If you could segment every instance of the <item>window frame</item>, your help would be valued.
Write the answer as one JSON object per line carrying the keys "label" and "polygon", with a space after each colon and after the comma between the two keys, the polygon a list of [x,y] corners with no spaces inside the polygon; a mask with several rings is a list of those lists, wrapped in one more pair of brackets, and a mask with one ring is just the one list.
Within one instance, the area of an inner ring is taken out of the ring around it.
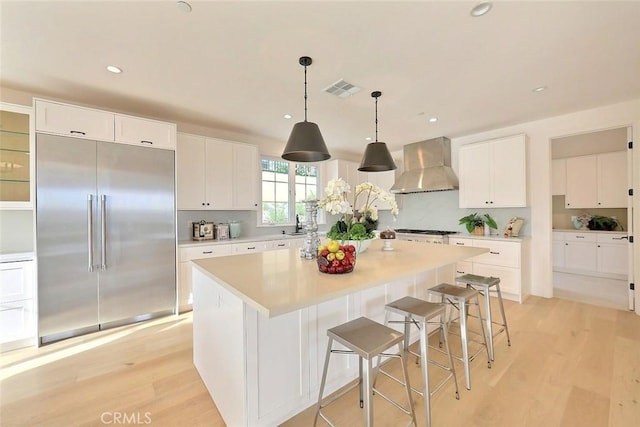
{"label": "window frame", "polygon": [[[287,161],[279,157],[266,155],[260,155],[260,161],[259,208],[257,218],[257,227],[272,227],[295,226],[296,204],[296,164],[315,167],[317,171],[316,181],[316,192],[317,198],[321,198],[322,185],[321,178],[322,180],[323,169],[318,162],[307,163]],[[289,222],[274,223],[264,222],[263,217],[264,212],[263,209],[263,175],[262,163],[264,160],[273,161],[287,162],[289,166],[288,175],[288,212]],[[318,216],[318,223],[324,223],[324,217],[319,209]]]}

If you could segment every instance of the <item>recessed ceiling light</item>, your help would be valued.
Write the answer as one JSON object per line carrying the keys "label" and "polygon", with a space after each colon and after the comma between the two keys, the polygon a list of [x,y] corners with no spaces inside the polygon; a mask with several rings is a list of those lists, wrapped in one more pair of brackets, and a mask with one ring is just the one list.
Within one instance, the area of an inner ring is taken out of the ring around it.
{"label": "recessed ceiling light", "polygon": [[429,117],[429,122],[434,123],[438,121],[438,118],[436,117],[431,117],[430,119]]}
{"label": "recessed ceiling light", "polygon": [[291,119],[292,117],[292,115],[288,114],[284,114],[283,118],[284,117],[286,119]]}
{"label": "recessed ceiling light", "polygon": [[177,1],[177,6],[179,10],[183,12],[188,13],[192,11],[192,7],[188,2],[184,1]]}
{"label": "recessed ceiling light", "polygon": [[470,12],[471,16],[475,17],[479,17],[484,15],[490,11],[492,7],[492,3],[488,2],[482,2],[473,7]]}
{"label": "recessed ceiling light", "polygon": [[547,89],[547,86],[541,86],[537,87],[531,90],[534,92],[541,92]]}
{"label": "recessed ceiling light", "polygon": [[106,68],[109,72],[113,73],[118,74],[122,73],[122,69],[116,66],[112,65],[108,65]]}

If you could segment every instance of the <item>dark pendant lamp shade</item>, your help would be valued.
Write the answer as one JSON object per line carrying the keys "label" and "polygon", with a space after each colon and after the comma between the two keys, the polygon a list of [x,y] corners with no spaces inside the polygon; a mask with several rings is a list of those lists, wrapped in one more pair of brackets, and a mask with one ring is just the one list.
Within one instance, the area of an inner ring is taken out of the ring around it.
{"label": "dark pendant lamp shade", "polygon": [[397,167],[387,147],[386,143],[382,142],[374,142],[367,145],[362,161],[358,170],[368,172],[380,172],[384,171],[395,170]]}
{"label": "dark pendant lamp shade", "polygon": [[300,162],[314,162],[327,160],[331,157],[329,153],[319,128],[317,124],[312,122],[304,121],[295,124],[293,128],[281,158],[286,160]]}
{"label": "dark pendant lamp shade", "polygon": [[379,91],[375,91],[370,94],[376,100],[375,117],[375,123],[376,141],[367,145],[365,152],[358,170],[366,172],[379,172],[395,170],[397,167],[387,147],[386,143],[382,142],[378,142],[378,133],[377,126],[378,122],[377,115],[377,99],[383,94]]}
{"label": "dark pendant lamp shade", "polygon": [[300,65],[304,66],[305,73],[304,81],[305,87],[304,94],[305,120],[294,125],[283,153],[281,157],[286,160],[297,162],[316,162],[326,160],[331,157],[329,153],[317,123],[307,122],[307,81],[306,76],[307,72],[307,68],[312,62],[312,58],[304,56],[299,59]]}

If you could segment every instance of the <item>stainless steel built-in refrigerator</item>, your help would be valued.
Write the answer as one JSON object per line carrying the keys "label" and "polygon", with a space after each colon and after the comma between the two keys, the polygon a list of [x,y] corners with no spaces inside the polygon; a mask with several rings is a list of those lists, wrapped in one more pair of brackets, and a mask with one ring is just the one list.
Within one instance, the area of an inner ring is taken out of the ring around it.
{"label": "stainless steel built-in refrigerator", "polygon": [[36,134],[36,217],[38,273],[39,337],[42,344],[72,336],[172,313],[175,309],[176,276],[175,267],[175,230],[174,151],[40,134]]}

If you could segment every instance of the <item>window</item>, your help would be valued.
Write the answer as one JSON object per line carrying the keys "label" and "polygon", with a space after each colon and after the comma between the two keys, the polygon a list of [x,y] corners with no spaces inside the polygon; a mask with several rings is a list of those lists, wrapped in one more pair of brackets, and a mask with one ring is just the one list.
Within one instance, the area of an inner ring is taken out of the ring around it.
{"label": "window", "polygon": [[263,157],[261,161],[262,185],[262,207],[261,224],[295,224],[295,214],[299,215],[300,221],[304,220],[305,211],[303,200],[310,198],[316,198],[318,194],[318,167],[314,165],[291,163],[287,161]]}

